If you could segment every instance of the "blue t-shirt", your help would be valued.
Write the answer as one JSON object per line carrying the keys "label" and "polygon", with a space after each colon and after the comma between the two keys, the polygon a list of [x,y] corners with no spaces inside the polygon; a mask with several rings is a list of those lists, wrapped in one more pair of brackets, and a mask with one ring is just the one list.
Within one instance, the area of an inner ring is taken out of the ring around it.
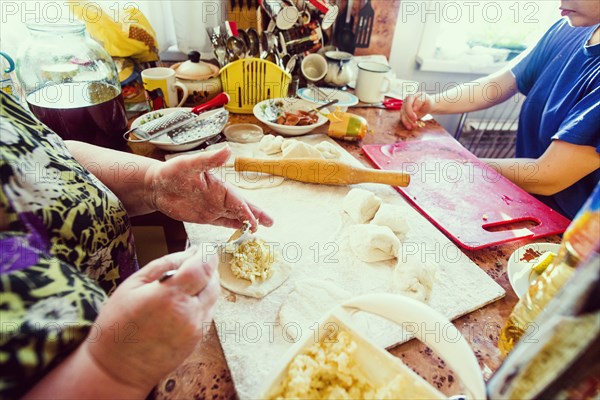
{"label": "blue t-shirt", "polygon": [[[527,158],[539,158],[547,149],[554,138],[573,144],[592,146],[600,153],[600,43],[590,47],[586,45],[592,34],[599,27],[571,27],[565,18],[554,24],[529,54],[513,68],[519,91],[527,96],[521,109],[517,138],[516,157]],[[552,196],[539,196],[542,200],[569,218],[573,218],[600,180],[600,170],[596,170],[573,185]]]}

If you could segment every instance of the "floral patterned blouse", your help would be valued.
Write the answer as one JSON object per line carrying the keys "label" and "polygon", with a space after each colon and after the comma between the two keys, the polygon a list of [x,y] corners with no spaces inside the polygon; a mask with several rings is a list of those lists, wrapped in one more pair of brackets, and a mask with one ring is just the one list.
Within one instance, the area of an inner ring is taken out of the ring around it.
{"label": "floral patterned blouse", "polygon": [[0,340],[0,398],[15,398],[25,393],[48,371],[82,342],[91,328],[102,304],[115,288],[138,268],[129,220],[123,205],[113,193],[69,154],[62,140],[6,94],[0,92]]}

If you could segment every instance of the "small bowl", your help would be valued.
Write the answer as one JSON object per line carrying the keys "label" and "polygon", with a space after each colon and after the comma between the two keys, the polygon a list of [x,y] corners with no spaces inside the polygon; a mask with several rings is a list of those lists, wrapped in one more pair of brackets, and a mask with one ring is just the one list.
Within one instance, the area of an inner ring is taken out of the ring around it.
{"label": "small bowl", "polygon": [[[327,88],[319,88],[318,91],[313,88],[301,88],[297,93],[300,98],[321,105],[325,104],[337,98],[338,102],[335,107],[339,107],[341,111],[346,111],[348,107],[358,104],[359,100],[355,95],[339,89]],[[323,95],[318,94],[320,90]]]}
{"label": "small bowl", "polygon": [[[199,145],[212,138],[217,135],[210,135],[189,143],[179,144],[173,143],[167,136],[163,135],[155,139],[151,140],[148,142],[160,149],[168,151],[177,152],[185,151],[193,149],[199,146]],[[167,115],[176,111],[183,110],[191,112],[192,108],[186,107],[175,107],[166,109],[151,111],[137,118],[132,122],[131,127],[132,129],[152,120],[158,118],[156,117]],[[206,118],[223,110],[223,108],[219,108],[213,110],[207,111],[200,114],[201,118]]]}
{"label": "small bowl", "polygon": [[[291,126],[283,125],[272,122],[272,118],[276,117],[277,111],[294,112],[301,111],[309,111],[318,106],[314,102],[293,98],[277,98],[262,101],[255,105],[253,109],[253,113],[256,118],[276,132],[286,136],[297,136],[307,134],[328,122],[327,118],[321,114],[317,114],[318,118],[317,122],[311,125],[297,126]],[[329,110],[325,108],[320,111],[324,114],[329,114]]]}

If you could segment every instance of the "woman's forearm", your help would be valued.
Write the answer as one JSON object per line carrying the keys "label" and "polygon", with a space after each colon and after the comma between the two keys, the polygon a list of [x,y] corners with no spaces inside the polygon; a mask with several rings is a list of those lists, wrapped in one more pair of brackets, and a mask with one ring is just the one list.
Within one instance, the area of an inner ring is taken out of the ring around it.
{"label": "woman's forearm", "polygon": [[149,186],[146,182],[148,170],[154,166],[159,165],[160,161],[137,155],[95,146],[90,144],[76,141],[64,141],[67,147],[76,160],[114,192],[123,203],[129,215],[133,216],[145,214],[155,211],[151,198],[145,192]]}
{"label": "woman's forearm", "polygon": [[481,110],[501,103],[513,96],[518,91],[515,77],[508,68],[497,73],[482,78],[475,81],[461,84],[441,93],[430,95],[433,100],[433,108],[430,113],[439,114],[457,114]]}
{"label": "woman's forearm", "polygon": [[571,144],[560,140],[554,140],[544,154],[539,159],[489,159],[483,160],[505,177],[529,193],[548,196],[553,195],[569,187],[584,177],[600,168],[600,156],[594,147]]}
{"label": "woman's forearm", "polygon": [[144,399],[152,388],[135,388],[120,381],[114,376],[118,375],[117,371],[110,373],[104,370],[95,361],[84,343],[66,359],[53,369],[32,388],[28,393],[24,395],[22,399],[107,399],[111,398],[126,399]]}

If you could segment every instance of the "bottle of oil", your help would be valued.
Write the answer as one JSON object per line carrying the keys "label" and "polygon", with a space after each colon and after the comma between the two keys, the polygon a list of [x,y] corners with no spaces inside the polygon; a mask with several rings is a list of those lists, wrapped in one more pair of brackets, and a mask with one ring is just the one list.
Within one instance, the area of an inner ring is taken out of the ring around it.
{"label": "bottle of oil", "polygon": [[599,392],[600,383],[597,379],[600,365],[600,244],[599,242],[589,257],[578,266],[573,276],[550,302],[536,321],[537,329],[531,340],[520,340],[487,384],[488,398],[497,400],[510,399],[596,399]]}
{"label": "bottle of oil", "polygon": [[[564,234],[560,249],[552,264],[530,286],[527,293],[521,298],[513,310],[500,334],[498,346],[503,356],[506,356],[520,339],[548,303],[556,294],[564,284],[573,274],[575,269],[580,262],[587,257],[598,244],[600,228],[600,182],[590,197],[568,227]],[[532,332],[536,330],[534,326]]]}

